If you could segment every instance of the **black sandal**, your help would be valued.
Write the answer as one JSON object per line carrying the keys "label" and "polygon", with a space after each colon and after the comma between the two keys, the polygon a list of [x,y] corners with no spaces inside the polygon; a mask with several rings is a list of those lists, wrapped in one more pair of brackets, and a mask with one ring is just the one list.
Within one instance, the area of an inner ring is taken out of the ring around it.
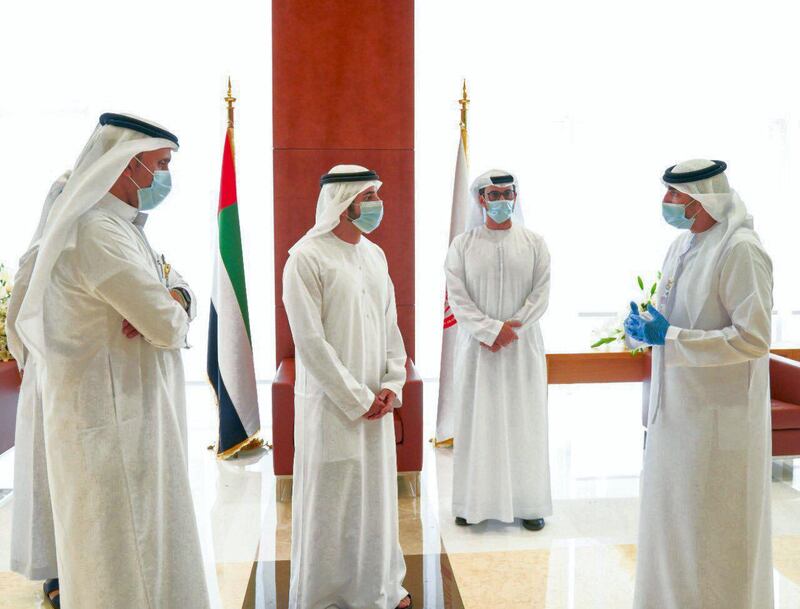
{"label": "black sandal", "polygon": [[60,593],[51,598],[50,595],[53,592],[57,592],[60,590],[58,577],[54,579],[45,580],[43,587],[45,603],[52,609],[60,609]]}
{"label": "black sandal", "polygon": [[[409,605],[405,608],[403,609],[413,609],[413,599],[411,594],[409,593],[407,596],[400,600],[405,600],[407,597],[410,601]],[[397,608],[398,609],[400,609],[399,604]]]}

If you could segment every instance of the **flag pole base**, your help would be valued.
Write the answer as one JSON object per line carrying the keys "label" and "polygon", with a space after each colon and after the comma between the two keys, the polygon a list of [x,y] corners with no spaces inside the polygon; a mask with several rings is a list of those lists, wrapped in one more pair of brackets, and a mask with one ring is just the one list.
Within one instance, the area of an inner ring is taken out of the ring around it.
{"label": "flag pole base", "polygon": [[241,451],[252,450],[264,447],[271,448],[270,444],[265,444],[264,440],[254,434],[253,436],[222,452],[217,454],[217,459],[226,460],[236,457]]}
{"label": "flag pole base", "polygon": [[449,438],[442,440],[437,440],[434,436],[430,441],[434,446],[436,448],[452,448],[454,445],[454,438]]}

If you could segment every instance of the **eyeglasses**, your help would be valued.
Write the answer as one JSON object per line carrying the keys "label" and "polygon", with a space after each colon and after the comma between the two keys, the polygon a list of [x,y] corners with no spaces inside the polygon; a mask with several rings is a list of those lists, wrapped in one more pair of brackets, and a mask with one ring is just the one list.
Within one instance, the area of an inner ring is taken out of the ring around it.
{"label": "eyeglasses", "polygon": [[503,191],[497,191],[497,190],[486,192],[484,194],[485,199],[489,201],[509,200],[513,200],[515,197],[515,189],[507,189]]}

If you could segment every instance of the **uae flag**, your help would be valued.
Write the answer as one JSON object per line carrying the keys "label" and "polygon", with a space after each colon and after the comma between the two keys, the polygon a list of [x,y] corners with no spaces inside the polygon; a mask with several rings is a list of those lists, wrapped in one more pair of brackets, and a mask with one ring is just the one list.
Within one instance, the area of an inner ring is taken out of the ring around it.
{"label": "uae flag", "polygon": [[207,371],[218,405],[218,440],[216,444],[217,457],[229,458],[246,449],[256,448],[263,445],[263,441],[256,437],[260,427],[258,404],[249,318],[236,188],[233,142],[233,129],[229,128],[226,135],[223,157],[218,214],[218,229],[209,325]]}

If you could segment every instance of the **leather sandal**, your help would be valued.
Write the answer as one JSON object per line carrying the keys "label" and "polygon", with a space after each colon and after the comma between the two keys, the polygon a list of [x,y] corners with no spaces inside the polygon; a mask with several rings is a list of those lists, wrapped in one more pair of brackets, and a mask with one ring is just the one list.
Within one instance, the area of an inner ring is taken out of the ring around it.
{"label": "leather sandal", "polygon": [[46,605],[52,609],[60,609],[60,595],[58,594],[51,598],[50,594],[59,590],[59,582],[58,578],[46,580],[43,584],[44,598]]}

